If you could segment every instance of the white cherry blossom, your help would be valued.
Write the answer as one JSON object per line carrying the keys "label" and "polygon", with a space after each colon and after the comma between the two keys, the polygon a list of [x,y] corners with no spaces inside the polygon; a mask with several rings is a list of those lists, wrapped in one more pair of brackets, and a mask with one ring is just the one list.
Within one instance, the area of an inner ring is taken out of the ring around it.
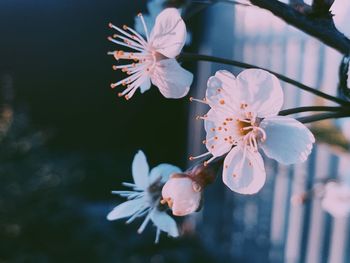
{"label": "white cherry blossom", "polygon": [[211,161],[217,157],[228,153],[224,160],[223,175],[223,181],[231,190],[243,194],[252,194],[258,192],[265,183],[266,175],[263,159],[258,150],[262,149],[267,156],[283,164],[291,164],[305,161],[310,153],[315,140],[313,135],[306,126],[293,118],[282,116],[277,116],[283,104],[283,94],[278,78],[266,71],[258,69],[248,69],[243,71],[236,77],[227,71],[221,70],[209,79],[205,100],[192,99],[209,105],[211,109],[207,114],[199,118],[204,120],[206,135],[205,145],[209,152],[190,159],[194,159],[208,155],[212,155]]}
{"label": "white cherry blossom", "polygon": [[[166,1],[164,0],[151,0],[147,2],[147,6],[148,14],[143,14],[145,24],[147,28],[153,28],[157,17],[161,12],[164,8]],[[134,29],[138,32],[143,36],[145,36],[143,22],[139,19],[138,15],[135,19]],[[191,42],[192,37],[190,32],[187,32],[186,38],[185,45],[189,45]],[[180,8],[178,8],[179,13],[183,15],[184,11],[184,9]]]}
{"label": "white cherry blossom", "polygon": [[164,184],[169,178],[170,174],[182,172],[178,167],[168,164],[161,164],[155,167],[150,171],[144,152],[140,151],[135,156],[132,165],[132,174],[134,179],[134,183],[123,183],[123,185],[131,188],[131,190],[119,191],[112,191],[112,193],[117,194],[128,199],[127,201],[120,204],[113,209],[107,216],[107,220],[115,220],[128,217],[127,223],[130,223],[137,218],[145,216],[145,218],[138,230],[138,233],[142,233],[150,220],[152,221],[156,228],[156,244],[159,240],[159,236],[161,231],[165,232],[172,237],[178,237],[179,235],[178,229],[176,223],[173,218],[168,215],[164,209],[159,209],[161,197],[161,190]]}
{"label": "white cherry blossom", "polygon": [[128,74],[128,77],[110,85],[112,89],[120,85],[127,87],[117,95],[121,96],[125,96],[126,99],[130,99],[139,87],[142,93],[150,89],[152,83],[157,86],[162,95],[167,98],[180,98],[186,96],[188,92],[194,76],[189,72],[181,67],[175,58],[181,51],[184,45],[186,38],[186,26],[179,13],[176,8],[165,8],[157,17],[154,26],[150,34],[142,14],[138,15],[144,29],[145,39],[137,32],[133,29],[124,25],[122,29],[112,24],[109,26],[119,32],[108,39],[112,42],[125,47],[131,51],[116,50],[107,54],[113,55],[117,61],[122,60],[132,60],[129,63],[113,66],[114,71],[119,69]]}
{"label": "white cherry blossom", "polygon": [[322,200],[322,205],[323,209],[329,213],[334,217],[338,218],[342,218],[347,217],[350,213],[350,188],[348,184],[342,183],[330,182],[325,185],[325,191],[324,196]]}

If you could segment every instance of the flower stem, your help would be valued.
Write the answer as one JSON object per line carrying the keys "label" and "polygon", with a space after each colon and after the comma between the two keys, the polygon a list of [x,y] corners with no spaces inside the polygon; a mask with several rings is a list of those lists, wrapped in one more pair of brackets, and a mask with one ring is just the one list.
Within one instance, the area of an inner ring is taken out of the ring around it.
{"label": "flower stem", "polygon": [[337,112],[325,113],[317,114],[310,116],[297,118],[297,120],[303,123],[309,123],[323,120],[330,119],[341,118],[346,117],[350,117],[350,111],[340,111],[342,112]]}
{"label": "flower stem", "polygon": [[[343,111],[347,108],[342,107],[338,107],[322,106],[308,106],[304,107],[301,107],[288,109],[280,111],[279,114],[280,115],[284,116],[297,113],[312,111],[321,111],[336,112]],[[350,110],[350,108],[346,109],[349,110]]]}
{"label": "flower stem", "polygon": [[224,3],[236,5],[249,6],[254,6],[249,3],[243,3],[238,1],[230,0],[193,0],[192,3],[199,4],[209,4],[220,3]]}
{"label": "flower stem", "polygon": [[305,85],[305,84],[299,82],[283,75],[267,69],[250,64],[233,60],[226,59],[213,56],[204,55],[191,53],[181,53],[179,57],[180,60],[184,60],[207,61],[217,63],[225,64],[235,66],[242,68],[256,68],[260,69],[265,70],[273,74],[280,79],[301,89],[309,92],[326,99],[337,103],[341,105],[350,105],[350,102],[344,100],[325,93],[318,90]]}

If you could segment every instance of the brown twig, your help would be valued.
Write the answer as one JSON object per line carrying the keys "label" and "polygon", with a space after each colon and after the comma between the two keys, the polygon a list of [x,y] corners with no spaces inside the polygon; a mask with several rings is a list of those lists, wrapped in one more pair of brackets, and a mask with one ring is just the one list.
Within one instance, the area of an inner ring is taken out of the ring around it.
{"label": "brown twig", "polygon": [[350,41],[344,34],[337,30],[335,26],[331,15],[325,15],[324,13],[302,12],[298,9],[291,5],[286,4],[276,0],[249,0],[252,4],[264,9],[271,11],[274,15],[280,18],[290,25],[291,25],[312,36],[318,39],[325,44],[335,49],[343,54],[348,54],[350,51]]}

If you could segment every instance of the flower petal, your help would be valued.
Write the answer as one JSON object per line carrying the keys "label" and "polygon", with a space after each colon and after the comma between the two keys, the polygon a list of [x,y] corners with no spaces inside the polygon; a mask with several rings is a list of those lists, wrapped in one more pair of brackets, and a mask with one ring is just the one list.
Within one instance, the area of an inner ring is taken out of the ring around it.
{"label": "flower petal", "polygon": [[117,206],[107,215],[107,219],[110,220],[116,220],[122,218],[129,217],[136,213],[137,211],[141,210],[144,204],[145,204],[145,200],[142,198],[136,198],[138,199],[129,200],[125,202],[124,202]]}
{"label": "flower petal", "polygon": [[311,152],[315,139],[313,135],[307,127],[298,121],[292,118],[283,116],[275,116],[266,118],[261,122],[260,126],[266,133],[266,141],[260,144],[262,149],[268,157],[274,159],[279,162],[285,164],[292,164],[305,161]]}
{"label": "flower petal", "polygon": [[[210,109],[207,114],[207,118],[204,121],[204,125],[206,133],[206,140],[205,145],[209,152],[214,156],[220,156],[228,152],[232,148],[233,144],[231,143],[233,139],[237,137],[236,130],[234,125],[230,125],[231,123],[226,121],[223,116],[220,116],[214,109]],[[228,124],[227,125],[223,125],[224,122]]]}
{"label": "flower petal", "polygon": [[186,26],[183,20],[180,15],[179,11],[175,8],[166,8],[157,16],[154,28],[152,30],[150,37],[150,45],[157,50],[156,51],[169,58],[175,58],[181,51],[185,43],[187,34],[186,30]]}
{"label": "flower petal", "polygon": [[250,110],[256,113],[258,117],[265,117],[277,115],[281,108],[283,104],[283,92],[279,81],[276,76],[264,70],[258,69],[248,69],[241,72],[237,77],[237,85],[241,91],[239,92],[240,100],[248,104]]}
{"label": "flower petal", "polygon": [[229,153],[226,157],[224,161],[223,178],[223,182],[233,191],[242,194],[253,194],[257,192],[261,189],[265,182],[266,178],[266,174],[262,157],[258,152],[253,152],[246,147],[246,152],[244,155],[244,150],[239,146],[235,146]]}
{"label": "flower petal", "polygon": [[154,210],[151,213],[151,220],[153,221],[154,225],[162,231],[167,233],[171,236],[174,237],[178,237],[179,235],[179,233],[177,225],[174,219],[165,212],[162,212],[156,209],[152,209]]}
{"label": "flower petal", "polygon": [[151,77],[152,83],[157,86],[164,97],[177,99],[186,96],[192,83],[193,79],[193,75],[188,71],[182,68],[179,64],[175,59],[165,59],[157,62]]}
{"label": "flower petal", "polygon": [[169,178],[172,174],[176,173],[180,173],[182,172],[181,169],[176,166],[169,164],[163,163],[165,164],[160,164],[151,170],[149,180],[150,180],[150,184],[157,180],[160,176],[162,178],[161,181],[165,183]]}
{"label": "flower petal", "polygon": [[229,72],[225,70],[221,70],[216,72],[215,76],[211,76],[208,80],[207,84],[206,97],[209,104],[216,111],[220,114],[226,115],[226,117],[238,112],[240,102],[234,99],[238,92],[236,82],[235,76]]}
{"label": "flower petal", "polygon": [[137,154],[135,156],[133,160],[132,167],[132,173],[135,184],[141,189],[145,189],[148,187],[149,177],[149,167],[147,162],[146,157],[143,151],[139,150]]}
{"label": "flower petal", "polygon": [[342,218],[348,216],[350,212],[349,198],[350,198],[350,187],[344,184],[332,182],[330,182],[326,184],[325,189],[325,195],[322,201],[322,206],[324,210],[328,212],[333,216],[337,218]]}
{"label": "flower petal", "polygon": [[142,94],[143,93],[150,89],[151,87],[151,82],[149,77],[148,76],[140,86],[140,90]]}

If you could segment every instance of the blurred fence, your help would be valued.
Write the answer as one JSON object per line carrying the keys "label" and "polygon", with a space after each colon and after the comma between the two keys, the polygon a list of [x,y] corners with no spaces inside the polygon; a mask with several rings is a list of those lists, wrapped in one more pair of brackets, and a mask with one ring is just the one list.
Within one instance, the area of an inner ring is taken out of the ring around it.
{"label": "blurred fence", "polygon": [[[265,161],[268,180],[262,191],[253,196],[244,196],[233,193],[224,186],[219,176],[217,183],[207,189],[204,210],[196,217],[197,229],[207,246],[220,260],[236,262],[285,262],[289,263],[300,262],[350,262],[350,239],[348,219],[335,219],[321,209],[320,199],[314,198],[303,205],[291,205],[291,198],[308,190],[316,183],[326,179],[350,175],[349,156],[325,144],[317,143],[307,162],[292,166],[282,166],[270,160]],[[205,15],[206,25],[200,53],[235,59],[270,69],[332,94],[336,94],[336,87],[338,80],[338,67],[341,57],[337,52],[327,47],[318,41],[289,26],[269,13],[254,7],[244,7],[218,4],[207,10]],[[189,125],[189,152],[194,155],[204,152],[201,142],[205,136],[202,122],[194,121],[194,116],[205,113],[208,109],[198,104],[192,104]],[[284,108],[296,107],[306,105],[329,105],[329,103],[283,82],[285,97]],[[191,95],[198,98],[204,97],[207,78],[220,69],[226,69],[236,74],[240,72],[238,68],[203,62],[198,66],[196,89]],[[346,19],[350,14],[349,4],[339,0],[339,13],[337,19],[346,24]]]}

